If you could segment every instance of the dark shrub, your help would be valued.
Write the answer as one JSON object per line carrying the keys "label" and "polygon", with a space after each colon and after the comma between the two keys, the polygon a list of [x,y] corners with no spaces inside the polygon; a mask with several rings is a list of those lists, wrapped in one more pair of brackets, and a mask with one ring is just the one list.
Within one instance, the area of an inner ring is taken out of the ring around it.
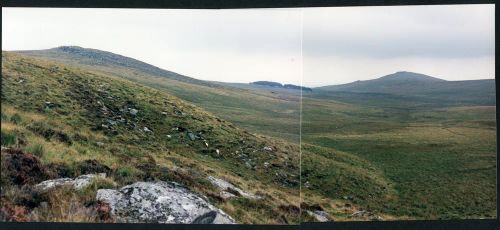
{"label": "dark shrub", "polygon": [[47,167],[51,172],[53,175],[53,177],[62,178],[70,178],[75,177],[75,174],[73,169],[69,166],[63,163],[51,163],[47,165]]}
{"label": "dark shrub", "polygon": [[23,186],[22,188],[16,196],[15,201],[16,205],[18,205],[26,207],[30,209],[32,209],[38,206],[42,202],[47,201],[46,197],[44,196],[40,193],[34,190],[33,190],[31,186]]}
{"label": "dark shrub", "polygon": [[2,173],[6,173],[10,181],[11,182],[18,185],[22,185],[27,184],[31,185],[40,182],[44,180],[49,179],[49,174],[45,166],[42,165],[38,157],[28,153],[24,153],[20,150],[14,149],[7,149],[2,151],[2,169]]}
{"label": "dark shrub", "polygon": [[109,174],[111,170],[109,167],[101,163],[94,159],[90,159],[82,162],[77,163],[76,167],[76,171],[80,174],[86,174],[105,173],[109,176]]}
{"label": "dark shrub", "polygon": [[42,136],[48,140],[52,138],[56,138],[58,140],[67,144],[71,145],[72,143],[71,137],[62,131],[56,130],[50,127],[50,125],[44,122],[33,122],[28,128],[37,134]]}
{"label": "dark shrub", "polygon": [[10,121],[15,124],[20,124],[22,120],[21,116],[20,115],[16,113],[16,115],[15,113],[12,117],[11,115]]}

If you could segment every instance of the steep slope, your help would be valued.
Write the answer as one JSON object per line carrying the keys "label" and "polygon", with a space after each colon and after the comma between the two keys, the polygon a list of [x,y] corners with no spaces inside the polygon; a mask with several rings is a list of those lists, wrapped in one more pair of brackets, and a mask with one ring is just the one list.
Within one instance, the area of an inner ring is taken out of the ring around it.
{"label": "steep slope", "polygon": [[[129,80],[161,90],[204,108],[220,117],[252,132],[276,137],[297,143],[299,142],[299,118],[300,98],[297,90],[284,89],[273,92],[269,90],[256,90],[252,88],[243,89],[230,84],[223,84],[183,78],[163,77],[162,73],[141,68],[136,65],[117,65],[115,58],[129,60],[129,58],[103,51],[79,48],[83,53],[95,53],[100,55],[84,56],[72,52],[62,51],[66,48],[55,48],[47,50],[20,51],[15,52],[47,60],[51,60],[68,64],[96,73],[102,73]],[[149,67],[153,70],[157,67]]]}
{"label": "steep slope", "polygon": [[398,100],[405,96],[407,101],[416,101],[428,103],[465,104],[476,104],[491,105],[495,104],[495,79],[459,81],[448,81],[421,74],[409,72],[398,72],[372,80],[362,81],[358,81],[341,85],[327,86],[315,88],[316,93],[310,94],[319,96],[324,95],[355,98],[353,97],[370,98],[379,96],[382,98],[390,98],[396,96]]}
{"label": "steep slope", "polygon": [[[164,92],[118,78],[113,75],[92,72],[55,62],[36,59],[10,52],[2,52],[2,147],[19,148],[25,152],[39,155],[44,165],[51,168],[61,168],[65,175],[74,176],[81,174],[80,166],[89,160],[110,169],[111,178],[120,185],[146,180],[165,180],[177,182],[200,194],[207,196],[209,200],[232,216],[240,223],[297,223],[298,215],[279,207],[297,206],[299,201],[299,184],[298,146],[252,134],[201,109]],[[248,191],[263,196],[263,200],[251,200],[243,197],[227,200],[221,198],[208,180],[208,176],[223,178]],[[2,178],[2,200],[6,199],[5,186]]]}
{"label": "steep slope", "polygon": [[124,68],[135,72],[135,74],[146,74],[163,77],[179,81],[203,85],[212,85],[207,82],[196,79],[166,70],[157,67],[138,60],[109,52],[96,49],[84,48],[77,46],[63,46],[45,50],[15,51],[17,52],[26,55],[37,57],[42,57],[57,61],[71,64],[75,62],[81,65],[88,66],[94,68],[98,68],[112,73],[116,73],[118,69]]}

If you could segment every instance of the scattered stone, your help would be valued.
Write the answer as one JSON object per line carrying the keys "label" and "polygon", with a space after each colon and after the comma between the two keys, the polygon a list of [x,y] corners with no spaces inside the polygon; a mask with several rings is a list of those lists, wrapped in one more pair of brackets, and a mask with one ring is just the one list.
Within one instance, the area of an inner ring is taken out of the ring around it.
{"label": "scattered stone", "polygon": [[263,150],[268,151],[272,151],[273,149],[271,147],[265,146],[263,149]]}
{"label": "scattered stone", "polygon": [[[246,198],[251,199],[262,199],[262,197],[251,193],[245,192],[239,188],[228,182],[224,180],[210,176],[209,175],[208,179],[212,184],[222,190],[221,194],[220,192],[221,197],[227,196],[229,195],[224,193],[229,193],[235,196],[240,195]],[[237,193],[239,194],[234,194]]]}
{"label": "scattered stone", "polygon": [[117,122],[113,120],[109,119],[107,120],[108,124],[112,126],[117,124]]}
{"label": "scattered stone", "polygon": [[102,112],[107,115],[108,113],[108,108],[107,107],[103,105],[101,109]]}
{"label": "scattered stone", "polygon": [[353,200],[353,197],[351,196],[343,196],[343,199],[346,200]]}
{"label": "scattered stone", "polygon": [[220,191],[220,197],[221,197],[225,200],[235,197],[236,197],[236,195],[232,193],[226,191],[222,191],[221,193]]}
{"label": "scattered stone", "polygon": [[103,147],[104,145],[104,143],[102,142],[96,142],[96,145],[100,147]]}
{"label": "scattered stone", "polygon": [[138,110],[136,109],[130,109],[129,114],[130,112],[130,114],[135,116],[138,112]]}
{"label": "scattered stone", "polygon": [[169,115],[165,112],[160,113],[163,115]]}
{"label": "scattered stone", "polygon": [[70,178],[61,178],[50,180],[44,181],[34,186],[35,189],[41,191],[45,191],[55,187],[59,187],[61,186],[68,185],[73,186],[74,189],[79,190],[80,190],[86,187],[91,183],[93,179],[98,177],[105,178],[107,174],[103,173],[99,173],[101,174],[90,174],[82,175],[74,179]]}
{"label": "scattered stone", "polygon": [[353,217],[363,217],[366,213],[367,215],[367,211],[362,210],[358,211],[357,211],[350,215]]}
{"label": "scattered stone", "polygon": [[328,215],[325,211],[321,211],[317,210],[315,211],[311,211],[307,210],[307,213],[315,218],[317,221],[322,222],[326,222],[330,221],[330,219]]}
{"label": "scattered stone", "polygon": [[308,181],[307,180],[304,184],[305,189],[306,188],[310,188],[310,182]]}
{"label": "scattered stone", "polygon": [[171,129],[174,131],[182,132],[186,131],[186,128],[180,127],[175,127]]}
{"label": "scattered stone", "polygon": [[217,155],[221,154],[220,153],[220,152],[217,148],[216,151]]}
{"label": "scattered stone", "polygon": [[176,110],[175,109],[175,114],[178,116],[184,116],[187,115],[183,112]]}
{"label": "scattered stone", "polygon": [[377,215],[372,215],[370,219],[372,221],[383,221],[385,220],[381,217]]}
{"label": "scattered stone", "polygon": [[170,140],[171,136],[172,135],[166,135],[168,139],[169,138]]}
{"label": "scattered stone", "polygon": [[101,202],[107,203],[111,209],[110,214],[117,222],[123,222],[136,223],[140,222],[155,223],[179,223],[187,224],[191,223],[202,224],[234,224],[235,220],[221,210],[208,203],[205,199],[191,192],[186,188],[176,183],[172,182],[156,181],[158,182],[137,182],[117,190],[109,189],[98,189],[96,199]]}
{"label": "scattered stone", "polygon": [[360,218],[367,217],[369,220],[374,221],[383,221],[384,219],[380,216],[376,215],[373,213],[367,211],[361,210],[359,211],[357,211],[352,214],[351,213],[351,217],[355,217]]}
{"label": "scattered stone", "polygon": [[268,162],[264,162],[264,166],[265,168],[269,167],[270,163]]}
{"label": "scattered stone", "polygon": [[191,141],[193,141],[197,139],[199,137],[191,132],[188,132],[187,134]]}
{"label": "scattered stone", "polygon": [[204,140],[204,143],[207,148],[208,148],[209,145],[208,145],[207,141]]}
{"label": "scattered stone", "polygon": [[151,132],[153,131],[148,128],[148,127],[144,127],[143,130],[145,132]]}

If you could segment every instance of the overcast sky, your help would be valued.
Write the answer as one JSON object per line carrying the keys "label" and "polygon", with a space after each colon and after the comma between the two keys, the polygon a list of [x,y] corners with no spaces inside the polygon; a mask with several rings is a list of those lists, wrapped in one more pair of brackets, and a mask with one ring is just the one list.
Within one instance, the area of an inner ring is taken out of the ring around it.
{"label": "overcast sky", "polygon": [[135,58],[165,69],[200,79],[233,82],[248,82],[260,80],[271,80],[299,84],[301,79],[300,63],[301,59],[301,22],[300,11],[277,9],[241,10],[178,10],[156,9],[96,9],[2,8],[2,50],[13,50],[45,49],[65,45],[73,45],[104,50]]}
{"label": "overcast sky", "polygon": [[138,59],[166,69],[200,79],[233,82],[248,82],[260,80],[269,80],[281,82],[314,86],[345,83],[357,80],[371,79],[402,70],[418,72],[450,80],[494,78],[494,5],[466,5],[460,6],[405,6],[383,7],[348,7],[292,9],[200,10],[96,9],[2,8],[2,50],[17,50],[46,49],[64,45],[73,45],[109,51]]}
{"label": "overcast sky", "polygon": [[405,6],[371,7],[311,8],[304,11],[303,34],[304,85],[313,86],[346,83],[356,80],[372,79],[399,71],[413,71],[449,80],[482,79],[495,77],[494,66],[495,60],[494,53],[495,49],[494,20],[494,5],[453,5],[449,6]]}

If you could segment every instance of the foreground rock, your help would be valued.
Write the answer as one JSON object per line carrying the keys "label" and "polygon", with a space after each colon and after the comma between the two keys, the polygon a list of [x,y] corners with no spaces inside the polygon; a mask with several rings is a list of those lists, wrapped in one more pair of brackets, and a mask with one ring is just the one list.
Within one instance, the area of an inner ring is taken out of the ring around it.
{"label": "foreground rock", "polygon": [[351,213],[351,217],[361,218],[366,217],[370,220],[375,221],[383,221],[384,219],[382,217],[370,212],[362,210],[358,211],[357,211],[352,214]]}
{"label": "foreground rock", "polygon": [[319,222],[326,222],[330,221],[330,219],[327,213],[323,211],[315,210],[316,211],[311,211],[307,210],[307,213],[312,216]]}
{"label": "foreground rock", "polygon": [[74,179],[70,178],[60,178],[51,180],[47,180],[35,185],[34,188],[40,191],[45,191],[55,187],[65,186],[66,185],[73,186],[74,189],[79,190],[80,190],[86,187],[91,183],[94,178],[105,178],[107,174],[103,173],[99,173],[101,174],[88,174],[79,176]]}
{"label": "foreground rock", "polygon": [[228,182],[224,180],[210,176],[209,175],[208,179],[212,184],[222,190],[224,190],[219,194],[225,199],[227,199],[240,195],[243,197],[250,199],[261,199],[262,197],[255,195],[251,193],[245,192],[239,188]]}
{"label": "foreground rock", "polygon": [[96,199],[101,202],[107,203],[111,209],[110,214],[117,222],[124,222],[135,223],[139,222],[154,223],[162,223],[207,224],[211,223],[216,224],[234,224],[235,220],[221,210],[208,203],[205,199],[191,192],[184,187],[176,183],[159,181],[160,182],[137,182],[131,185],[125,186],[118,190],[108,189],[101,189],[97,191]]}

